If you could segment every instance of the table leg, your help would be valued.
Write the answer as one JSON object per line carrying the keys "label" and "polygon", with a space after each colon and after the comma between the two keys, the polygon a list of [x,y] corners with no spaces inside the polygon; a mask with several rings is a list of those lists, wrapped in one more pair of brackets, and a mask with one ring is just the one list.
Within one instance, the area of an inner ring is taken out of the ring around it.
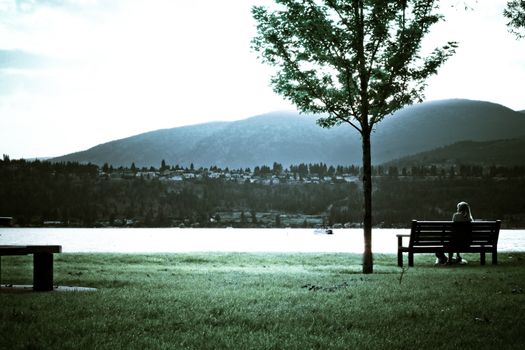
{"label": "table leg", "polygon": [[53,253],[34,253],[33,279],[33,289],[36,291],[53,291]]}

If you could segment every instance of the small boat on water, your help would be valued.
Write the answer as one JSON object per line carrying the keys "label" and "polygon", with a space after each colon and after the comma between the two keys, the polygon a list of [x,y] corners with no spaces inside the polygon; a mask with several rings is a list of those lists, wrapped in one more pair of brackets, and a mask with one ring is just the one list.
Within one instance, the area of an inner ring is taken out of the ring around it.
{"label": "small boat on water", "polygon": [[314,230],[314,234],[333,234],[333,233],[332,229],[328,228],[317,228]]}

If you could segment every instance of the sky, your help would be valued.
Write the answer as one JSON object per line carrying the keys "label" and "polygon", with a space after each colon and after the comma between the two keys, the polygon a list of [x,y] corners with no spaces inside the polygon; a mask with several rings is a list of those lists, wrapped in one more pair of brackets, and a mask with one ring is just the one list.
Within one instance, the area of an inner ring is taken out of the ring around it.
{"label": "sky", "polygon": [[[269,83],[273,70],[259,61],[250,44],[256,30],[250,11],[253,5],[272,5],[272,0],[16,0],[0,0],[0,154],[8,154],[11,159],[58,156],[87,149],[98,144],[154,130],[213,121],[237,120],[273,111],[296,109],[273,91]],[[495,102],[516,110],[525,110],[523,87],[525,79],[525,39],[520,41],[508,33],[502,13],[507,0],[444,0],[441,8],[447,19],[433,27],[422,49],[430,49],[451,40],[459,41],[457,53],[428,81],[426,100],[462,98]],[[472,9],[465,11],[463,1],[472,4]]]}

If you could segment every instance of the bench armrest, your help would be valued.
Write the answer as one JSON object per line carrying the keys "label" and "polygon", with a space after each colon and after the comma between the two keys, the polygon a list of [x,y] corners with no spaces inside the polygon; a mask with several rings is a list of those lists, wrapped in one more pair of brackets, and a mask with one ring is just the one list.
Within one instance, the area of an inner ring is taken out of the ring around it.
{"label": "bench armrest", "polygon": [[397,234],[396,237],[397,235],[398,246],[398,250],[402,247],[403,243],[403,238],[406,237],[410,237],[410,234]]}

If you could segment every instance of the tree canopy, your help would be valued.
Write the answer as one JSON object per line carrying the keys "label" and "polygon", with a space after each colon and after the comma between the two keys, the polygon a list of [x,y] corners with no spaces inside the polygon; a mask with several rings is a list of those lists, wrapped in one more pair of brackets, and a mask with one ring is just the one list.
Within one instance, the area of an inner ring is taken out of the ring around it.
{"label": "tree canopy", "polygon": [[504,11],[504,15],[509,21],[507,24],[509,31],[513,34],[518,38],[525,38],[525,0],[513,0],[507,2],[507,6]]}
{"label": "tree canopy", "polygon": [[331,126],[346,122],[350,123],[361,132],[364,124],[370,128],[381,119],[409,103],[422,100],[426,77],[437,73],[437,69],[454,51],[456,42],[449,42],[438,48],[425,57],[419,55],[422,39],[429,31],[430,27],[442,18],[436,11],[437,1],[426,0],[412,1],[356,1],[327,0],[319,1],[275,0],[282,7],[274,12],[262,7],[254,7],[253,14],[258,24],[258,36],[253,39],[253,46],[261,55],[262,61],[281,68],[271,81],[275,91],[293,102],[303,112],[328,114],[318,120],[321,126]]}

